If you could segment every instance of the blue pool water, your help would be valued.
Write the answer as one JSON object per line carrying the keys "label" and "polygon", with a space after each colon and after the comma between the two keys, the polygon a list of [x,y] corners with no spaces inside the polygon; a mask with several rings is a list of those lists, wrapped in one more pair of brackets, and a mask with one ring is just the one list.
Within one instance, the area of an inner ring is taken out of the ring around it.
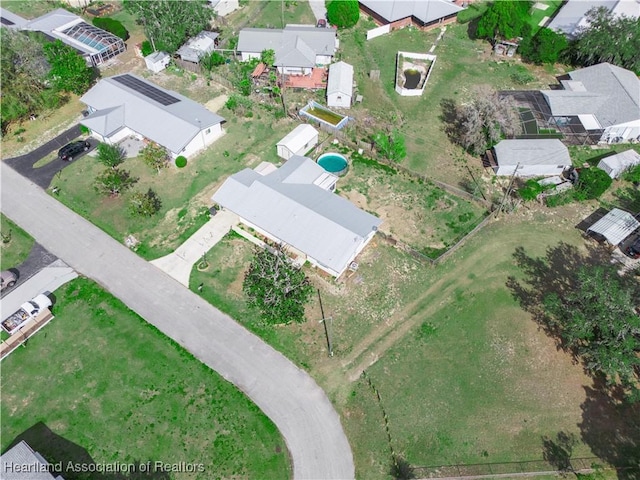
{"label": "blue pool water", "polygon": [[347,160],[343,155],[336,153],[327,153],[322,155],[318,158],[317,163],[327,171],[336,174],[340,175],[346,171],[348,164]]}

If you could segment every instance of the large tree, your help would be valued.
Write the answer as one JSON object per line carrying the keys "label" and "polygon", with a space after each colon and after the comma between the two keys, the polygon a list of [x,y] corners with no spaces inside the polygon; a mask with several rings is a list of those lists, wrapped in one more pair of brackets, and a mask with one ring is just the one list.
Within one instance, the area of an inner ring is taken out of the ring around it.
{"label": "large tree", "polygon": [[576,62],[586,66],[603,62],[607,62],[640,73],[640,20],[622,15],[613,14],[606,7],[594,8],[586,13],[586,27],[581,28],[573,45],[573,54]]}
{"label": "large tree", "polygon": [[247,296],[249,306],[256,308],[260,311],[262,319],[269,324],[287,324],[293,322],[300,323],[304,321],[304,309],[313,292],[313,288],[303,271],[292,263],[281,246],[277,246],[273,254],[270,250],[255,247],[253,259],[245,275],[243,286],[243,291]]}
{"label": "large tree", "polygon": [[359,19],[359,2],[356,0],[333,0],[326,3],[327,13],[327,18],[330,23],[340,28],[349,28],[355,26]]}
{"label": "large tree", "polygon": [[207,0],[184,0],[180,1],[170,0],[123,0],[124,8],[137,17],[138,21],[144,26],[145,34],[152,42],[156,49],[173,53],[189,38],[210,27],[210,23],[213,17],[213,9],[210,8]]}
{"label": "large tree", "polygon": [[537,64],[551,64],[556,63],[568,48],[568,42],[565,35],[556,32],[546,27],[541,29],[531,38],[525,38],[519,47],[519,52],[523,58]]}
{"label": "large tree", "polygon": [[529,36],[531,29],[529,22],[530,10],[532,6],[532,2],[528,1],[512,0],[495,0],[487,9],[479,20],[477,25],[476,36],[480,38],[486,38],[491,40],[499,37],[510,39],[520,36],[523,37]]}
{"label": "large tree", "polygon": [[441,102],[442,114],[441,118],[445,125],[445,131],[451,140],[471,153],[480,154],[504,138],[512,138],[521,132],[521,124],[517,109],[511,97],[500,97],[496,91],[486,87],[479,87],[475,89],[474,96],[471,100],[463,104],[458,104],[452,100],[446,99]]}
{"label": "large tree", "polygon": [[97,176],[95,180],[94,187],[97,192],[105,195],[118,196],[125,191],[130,189],[138,180],[138,178],[131,176],[130,172],[118,167],[104,169],[102,173]]}
{"label": "large tree", "polygon": [[48,75],[55,89],[60,91],[73,93],[80,95],[87,91],[91,84],[94,78],[94,72],[92,68],[88,67],[84,58],[78,54],[78,52],[58,39],[44,46],[44,50],[47,60],[51,67]]}
{"label": "large tree", "polygon": [[117,145],[112,145],[104,143],[100,143],[97,148],[98,155],[97,156],[98,161],[99,161],[106,166],[111,168],[115,168],[122,163],[123,163],[126,157],[126,154],[123,148]]}

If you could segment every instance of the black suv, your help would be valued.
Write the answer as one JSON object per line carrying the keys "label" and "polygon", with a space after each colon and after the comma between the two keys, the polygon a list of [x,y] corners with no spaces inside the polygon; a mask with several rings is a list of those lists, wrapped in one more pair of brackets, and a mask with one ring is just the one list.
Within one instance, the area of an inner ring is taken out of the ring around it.
{"label": "black suv", "polygon": [[71,142],[60,149],[58,153],[58,157],[62,160],[67,161],[71,161],[82,153],[88,151],[91,146],[89,142],[81,140],[79,141]]}

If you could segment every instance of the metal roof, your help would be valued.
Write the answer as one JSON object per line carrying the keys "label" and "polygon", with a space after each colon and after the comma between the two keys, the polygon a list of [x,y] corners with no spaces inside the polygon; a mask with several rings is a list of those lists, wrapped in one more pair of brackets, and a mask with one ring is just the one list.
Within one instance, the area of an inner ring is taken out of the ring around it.
{"label": "metal roof", "polygon": [[294,153],[311,141],[314,137],[318,137],[319,133],[314,127],[308,124],[301,124],[296,127],[276,144],[278,146],[284,146],[289,150]]}
{"label": "metal roof", "polygon": [[619,1],[617,0],[568,0],[558,11],[552,21],[549,23],[548,28],[557,31],[562,32],[571,37],[577,33],[579,28],[587,26],[587,23],[584,18],[588,10],[592,8],[604,7],[611,11]]}
{"label": "metal roof", "polygon": [[102,79],[82,97],[81,101],[97,111],[88,116],[87,127],[91,122],[92,128],[104,125],[102,130],[95,128],[96,133],[108,136],[112,126],[122,123],[136,132],[167,148],[174,153],[179,153],[202,130],[222,122],[224,118],[210,111],[196,102],[176,92],[167,90],[133,74],[127,74],[179,100],[178,102],[168,105],[164,105],[133,89],[115,80],[118,76]]}
{"label": "metal roof", "polygon": [[464,9],[449,0],[359,0],[359,3],[365,6],[385,19],[389,22],[393,22],[407,17],[412,16],[425,24],[432,22],[456,13]]}
{"label": "metal roof", "polygon": [[308,158],[294,155],[278,170],[263,176],[252,170],[246,169],[229,177],[211,199],[281,241],[301,251],[335,272],[342,272],[371,232],[376,230],[381,223],[380,219],[358,208],[347,200],[315,184],[325,174],[324,169]]}
{"label": "metal roof", "polygon": [[607,241],[613,245],[619,245],[637,229],[640,227],[640,222],[637,221],[631,213],[615,208],[601,219],[588,228],[586,232],[593,232],[602,235]]}
{"label": "metal roof", "polygon": [[606,157],[600,160],[597,167],[605,171],[610,177],[615,179],[624,171],[636,165],[640,165],[640,154],[634,150],[631,149]]}
{"label": "metal roof", "polygon": [[28,20],[10,11],[0,7],[0,19],[3,26],[11,28],[21,28],[28,23]]}
{"label": "metal roof", "polygon": [[351,96],[353,92],[353,66],[342,61],[330,65],[329,70],[329,76],[327,84],[327,94],[329,95],[333,93],[341,93],[345,95]]}
{"label": "metal roof", "polygon": [[571,166],[571,161],[567,147],[558,139],[509,139],[500,141],[494,148],[497,162],[499,166],[512,165],[560,165]]}
{"label": "metal roof", "polygon": [[581,87],[574,90],[541,90],[554,116],[573,116],[583,114],[591,114],[595,116],[600,124],[604,128],[640,119],[640,79],[630,71],[605,62],[568,73],[574,83],[564,85],[577,86]]}
{"label": "metal roof", "polygon": [[203,31],[191,38],[177,50],[177,54],[179,55],[185,60],[196,62],[205,55],[211,53],[215,47],[215,40],[218,38],[219,34],[215,32]]}

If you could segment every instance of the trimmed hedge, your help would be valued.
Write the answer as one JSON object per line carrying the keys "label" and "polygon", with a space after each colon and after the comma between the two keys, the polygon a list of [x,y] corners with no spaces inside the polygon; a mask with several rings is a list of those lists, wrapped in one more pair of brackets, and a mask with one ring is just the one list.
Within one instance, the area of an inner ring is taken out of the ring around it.
{"label": "trimmed hedge", "polygon": [[129,39],[129,33],[120,21],[113,19],[105,17],[95,17],[92,22],[94,26],[95,26],[113,34],[125,41]]}
{"label": "trimmed hedge", "polygon": [[178,156],[175,161],[175,163],[176,167],[180,168],[184,168],[187,164],[187,159],[183,156]]}

